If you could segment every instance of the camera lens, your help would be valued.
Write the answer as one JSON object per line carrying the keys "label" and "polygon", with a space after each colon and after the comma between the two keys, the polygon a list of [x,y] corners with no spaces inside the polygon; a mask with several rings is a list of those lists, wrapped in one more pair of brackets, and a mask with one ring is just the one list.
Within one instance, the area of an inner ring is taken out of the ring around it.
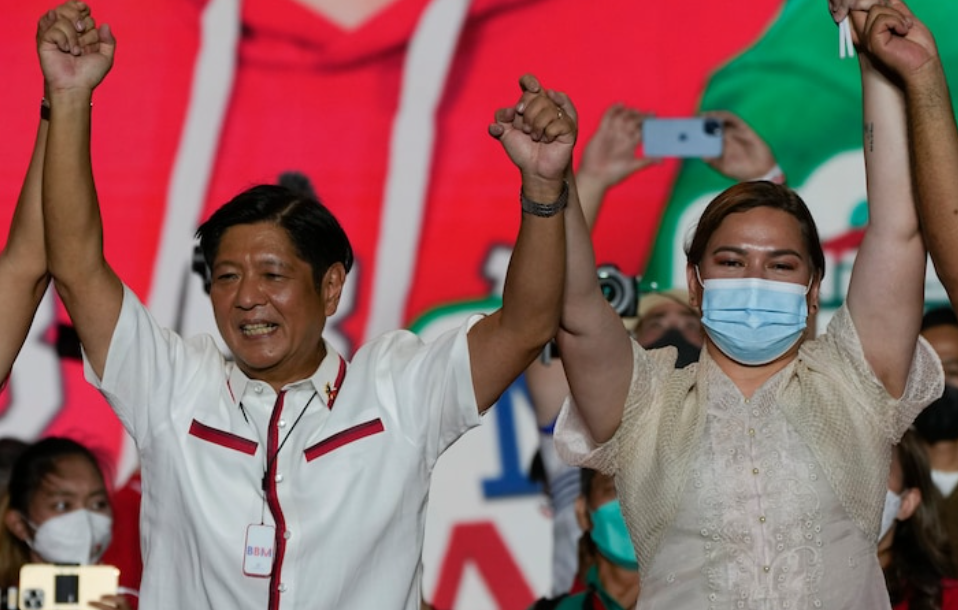
{"label": "camera lens", "polygon": [[600,266],[597,270],[597,274],[601,291],[606,300],[621,317],[634,317],[637,312],[637,288],[635,279],[624,274],[615,265],[607,264]]}
{"label": "camera lens", "polygon": [[707,135],[716,135],[720,133],[722,124],[719,120],[712,118],[707,118],[704,123],[704,130]]}

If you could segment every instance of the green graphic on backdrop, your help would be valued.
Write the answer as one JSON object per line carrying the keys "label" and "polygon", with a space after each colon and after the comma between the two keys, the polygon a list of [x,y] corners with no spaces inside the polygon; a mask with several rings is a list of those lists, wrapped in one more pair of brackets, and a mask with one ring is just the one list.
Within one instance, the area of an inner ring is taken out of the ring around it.
{"label": "green graphic on backdrop", "polygon": [[[741,116],[770,144],[790,183],[811,207],[827,249],[828,269],[822,292],[823,306],[837,307],[843,298],[859,228],[864,222],[864,169],[861,157],[861,104],[860,77],[857,59],[839,59],[838,31],[827,14],[826,3],[820,0],[789,0],[764,36],[743,53],[716,72],[705,87],[700,108],[730,110]],[[684,162],[677,176],[643,280],[646,289],[685,285],[685,261],[682,247],[689,230],[709,199],[732,184],[699,160]],[[958,23],[958,3],[917,0],[909,4],[917,16],[934,30],[952,90],[958,90],[958,38],[949,36],[944,24]],[[946,299],[932,273],[928,301]]]}

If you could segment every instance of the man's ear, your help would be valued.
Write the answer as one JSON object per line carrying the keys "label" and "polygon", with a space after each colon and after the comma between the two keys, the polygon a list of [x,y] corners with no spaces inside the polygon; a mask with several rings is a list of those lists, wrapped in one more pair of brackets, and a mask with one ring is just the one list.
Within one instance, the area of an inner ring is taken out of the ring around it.
{"label": "man's ear", "polygon": [[922,495],[920,489],[916,488],[910,488],[902,492],[901,496],[902,502],[896,517],[900,521],[908,520],[914,513],[920,505],[922,500]]}
{"label": "man's ear", "polygon": [[17,538],[22,541],[26,542],[30,539],[29,532],[29,528],[25,518],[17,510],[8,509],[4,514],[4,524],[9,531]]}
{"label": "man's ear", "polygon": [[346,278],[346,269],[342,263],[336,262],[331,265],[324,275],[322,282],[321,293],[325,301],[325,312],[327,317],[332,316],[337,310],[342,294]]}

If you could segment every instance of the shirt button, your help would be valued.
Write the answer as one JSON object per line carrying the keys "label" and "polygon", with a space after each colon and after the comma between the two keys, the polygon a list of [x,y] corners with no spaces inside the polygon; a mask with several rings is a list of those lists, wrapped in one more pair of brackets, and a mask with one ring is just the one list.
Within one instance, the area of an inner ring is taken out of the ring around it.
{"label": "shirt button", "polygon": [[261,394],[263,391],[262,385],[256,384],[253,389],[256,394]]}
{"label": "shirt button", "polygon": [[759,474],[759,469],[757,468],[753,468],[752,471],[753,475],[755,475]]}
{"label": "shirt button", "polygon": [[278,588],[279,592],[283,593],[287,591],[287,587],[285,583],[280,583],[279,587]]}
{"label": "shirt button", "polygon": [[750,398],[745,398],[744,401],[745,404],[750,404]]}
{"label": "shirt button", "polygon": [[286,530],[283,535],[284,537],[284,539],[290,539],[292,535],[292,533],[290,530]]}
{"label": "shirt button", "polygon": [[767,566],[763,566],[763,571],[767,573],[770,571],[770,566],[765,565]]}
{"label": "shirt button", "polygon": [[281,474],[276,474],[274,479],[276,483],[280,483],[284,480],[284,476]]}
{"label": "shirt button", "polygon": [[766,517],[764,516],[760,516],[759,519],[760,523],[765,523],[766,521]]}
{"label": "shirt button", "polygon": [[749,428],[748,431],[748,435],[751,436],[755,436],[755,429],[753,428]]}
{"label": "shirt button", "polygon": [[280,419],[277,423],[278,427],[283,428],[286,426],[286,420],[284,419]]}

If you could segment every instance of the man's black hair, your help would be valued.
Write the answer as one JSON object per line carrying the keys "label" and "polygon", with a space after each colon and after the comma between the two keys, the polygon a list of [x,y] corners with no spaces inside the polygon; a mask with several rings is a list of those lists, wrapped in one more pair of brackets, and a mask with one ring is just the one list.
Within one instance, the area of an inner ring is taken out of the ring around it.
{"label": "man's black hair", "polygon": [[338,221],[328,209],[316,199],[282,186],[265,184],[256,186],[244,191],[222,206],[199,227],[196,234],[207,267],[212,268],[224,233],[232,226],[264,222],[273,223],[286,231],[298,256],[311,266],[316,287],[321,286],[322,278],[333,263],[342,263],[348,273],[353,264],[353,252],[347,236]]}

